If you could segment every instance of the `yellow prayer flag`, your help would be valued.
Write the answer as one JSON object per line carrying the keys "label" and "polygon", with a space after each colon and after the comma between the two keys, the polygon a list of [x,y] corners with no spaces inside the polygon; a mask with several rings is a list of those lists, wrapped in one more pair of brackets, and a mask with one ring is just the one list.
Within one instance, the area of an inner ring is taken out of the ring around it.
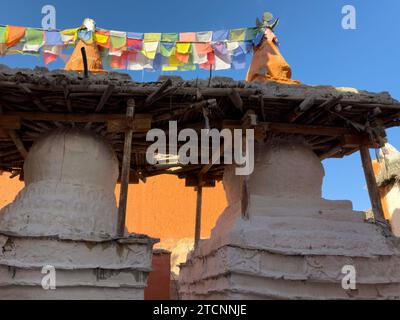
{"label": "yellow prayer flag", "polygon": [[78,36],[78,32],[79,28],[75,28],[71,29],[67,29],[60,31],[61,35],[64,36],[73,36],[73,40],[74,42],[76,41]]}
{"label": "yellow prayer flag", "polygon": [[109,39],[109,35],[98,33],[97,32],[94,34],[94,38],[95,42],[102,44],[106,44],[107,43]]}
{"label": "yellow prayer flag", "polygon": [[188,53],[191,46],[191,43],[189,42],[177,42],[176,45],[176,50],[177,52],[182,54],[186,54]]}
{"label": "yellow prayer flag", "polygon": [[144,36],[144,41],[147,42],[161,41],[161,38],[162,34],[160,33],[145,33]]}
{"label": "yellow prayer flag", "polygon": [[172,55],[169,59],[169,67],[173,67],[177,68],[176,67],[184,65],[184,63],[183,63],[174,55]]}

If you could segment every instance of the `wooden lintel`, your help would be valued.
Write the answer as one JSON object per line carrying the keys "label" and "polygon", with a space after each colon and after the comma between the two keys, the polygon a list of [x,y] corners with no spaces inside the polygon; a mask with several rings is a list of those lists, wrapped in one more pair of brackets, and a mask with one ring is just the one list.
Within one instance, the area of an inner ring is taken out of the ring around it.
{"label": "wooden lintel", "polygon": [[132,127],[134,133],[146,132],[151,129],[152,119],[152,118],[151,114],[138,114],[137,113],[131,125],[128,121],[128,119],[124,119],[112,120],[107,121],[107,131],[111,133],[125,132],[128,127]]}
{"label": "wooden lintel", "polygon": [[0,116],[0,128],[6,130],[16,130],[20,129],[21,125],[21,118],[17,116],[10,116],[2,114]]}
{"label": "wooden lintel", "polygon": [[341,137],[342,145],[345,148],[357,148],[361,145],[364,145],[369,147],[370,148],[378,148],[380,147],[378,143],[371,141],[368,135],[362,135],[345,135]]}
{"label": "wooden lintel", "polygon": [[[329,136],[336,136],[351,135],[357,133],[357,132],[351,129],[344,128],[338,127],[333,127],[314,125],[310,125],[287,123],[261,122],[256,126],[261,126],[267,131],[278,133],[298,134],[303,135]],[[242,121],[237,121],[227,120],[223,122],[223,128],[233,129],[242,128],[243,126]]]}
{"label": "wooden lintel", "polygon": [[[93,113],[89,114],[79,113],[61,113],[39,112],[7,112],[2,114],[2,116],[18,117],[23,120],[36,121],[48,121],[71,122],[78,122],[82,123],[91,122],[95,123],[97,122],[122,121],[126,123],[126,115],[122,114],[111,114]],[[133,125],[139,132],[147,130],[151,126],[152,118],[152,114],[135,114]]]}

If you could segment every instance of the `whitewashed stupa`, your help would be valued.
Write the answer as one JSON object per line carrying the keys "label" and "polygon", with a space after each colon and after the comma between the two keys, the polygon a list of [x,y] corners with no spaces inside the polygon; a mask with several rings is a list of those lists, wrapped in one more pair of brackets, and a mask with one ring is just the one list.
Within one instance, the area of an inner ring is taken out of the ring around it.
{"label": "whitewashed stupa", "polygon": [[[277,138],[256,145],[255,172],[248,178],[236,176],[232,167],[225,169],[224,184],[229,204],[221,216],[209,239],[201,241],[197,249],[189,254],[187,262],[181,265],[180,282],[180,292],[183,299],[364,299],[400,298],[400,257],[396,238],[384,237],[385,231],[375,224],[366,222],[364,212],[354,212],[350,201],[329,201],[321,198],[321,189],[324,172],[321,162],[308,145],[300,141]],[[342,281],[346,274],[342,273],[343,267],[351,265],[355,268],[356,290],[347,290],[342,287]],[[243,203],[243,193],[248,193],[248,203]]]}
{"label": "whitewashed stupa", "polygon": [[[144,290],[148,273],[151,269],[152,247],[156,240],[143,236],[133,235],[117,239],[117,209],[114,191],[118,176],[118,161],[113,150],[102,138],[88,131],[73,129],[61,129],[45,135],[35,143],[30,150],[24,165],[25,188],[19,193],[14,202],[0,211],[0,299],[143,299]],[[56,272],[55,290],[45,290],[42,286],[43,279],[42,268],[52,266]]]}

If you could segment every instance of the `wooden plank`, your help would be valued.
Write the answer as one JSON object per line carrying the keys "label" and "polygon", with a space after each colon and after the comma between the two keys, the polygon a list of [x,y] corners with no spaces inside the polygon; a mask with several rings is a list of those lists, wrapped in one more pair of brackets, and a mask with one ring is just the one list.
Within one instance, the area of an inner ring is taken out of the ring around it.
{"label": "wooden plank", "polygon": [[157,88],[157,90],[150,94],[145,101],[145,106],[149,106],[151,105],[163,97],[166,90],[172,85],[172,81],[171,79],[167,79],[161,86]]}
{"label": "wooden plank", "polygon": [[343,148],[341,144],[337,144],[339,145],[336,145],[324,153],[322,153],[319,157],[321,161],[335,156],[343,151]]}
{"label": "wooden plank", "polygon": [[[134,132],[138,133],[143,132],[141,133],[146,132],[151,129],[152,119],[152,118],[150,114],[142,115],[138,114],[133,121]],[[127,119],[120,119],[118,120],[111,120],[107,121],[107,131],[111,133],[116,133],[125,132],[127,127],[131,126],[129,125],[131,124],[127,123]]]}
{"label": "wooden plank", "polygon": [[348,134],[349,135],[354,133],[354,130],[338,127],[330,127],[315,125],[288,124],[284,123],[267,123],[261,124],[269,131],[277,133],[285,133],[296,134],[309,135],[332,136],[340,136]]}
{"label": "wooden plank", "polygon": [[106,104],[108,100],[111,96],[114,90],[115,86],[110,84],[104,92],[100,100],[100,101],[95,110],[95,112],[100,112],[103,108],[105,104]]}
{"label": "wooden plank", "polygon": [[48,110],[48,109],[41,101],[29,88],[26,84],[19,83],[21,84],[18,85],[21,91],[31,97],[35,105],[42,111],[47,112]]}
{"label": "wooden plank", "polygon": [[378,143],[371,141],[368,135],[364,135],[360,134],[362,135],[345,135],[341,137],[342,145],[344,148],[357,148],[361,145],[364,145],[369,147],[370,148],[378,148],[380,147]]}
{"label": "wooden plank", "polygon": [[314,106],[316,102],[316,98],[313,96],[309,96],[311,97],[307,97],[294,111],[289,114],[288,119],[289,122],[294,122],[304,113],[309,110]]}
{"label": "wooden plank", "polygon": [[[95,123],[98,122],[106,122],[116,120],[123,120],[126,124],[126,115],[122,114],[118,114],[84,113],[60,113],[38,112],[7,112],[3,114],[6,116],[13,116],[21,118],[22,120],[37,121],[49,121],[72,122],[78,122],[82,123],[91,122]],[[134,127],[141,132],[148,128],[151,124],[152,118],[152,114],[135,114],[133,122]]]}
{"label": "wooden plank", "polygon": [[197,191],[196,208],[195,227],[194,247],[195,248],[197,248],[201,237],[201,221],[202,197],[202,185],[199,185],[196,190]]}
{"label": "wooden plank", "polygon": [[9,116],[2,114],[0,116],[0,128],[6,130],[16,130],[20,129],[21,125],[21,118],[17,116]]}
{"label": "wooden plank", "polygon": [[[125,138],[124,151],[121,172],[121,186],[119,203],[118,212],[117,234],[119,237],[123,237],[125,232],[126,214],[127,203],[130,173],[131,155],[133,128],[131,127],[126,130],[125,134]],[[128,122],[133,123],[134,112],[135,108],[133,100],[129,100],[126,115]]]}
{"label": "wooden plank", "polygon": [[[263,127],[267,131],[278,133],[300,134],[305,135],[328,136],[339,136],[357,134],[357,131],[351,129],[339,127],[331,127],[316,125],[310,125],[287,123],[261,122],[257,125]],[[231,120],[226,120],[222,122],[223,128],[231,129],[235,129],[242,128],[243,126],[241,121]]]}
{"label": "wooden plank", "polygon": [[375,220],[381,222],[385,222],[385,219],[379,191],[376,181],[375,175],[373,169],[372,162],[369,151],[369,147],[362,145],[364,146],[360,146],[360,151],[361,159],[365,177],[367,183],[368,191],[372,206],[372,208]]}

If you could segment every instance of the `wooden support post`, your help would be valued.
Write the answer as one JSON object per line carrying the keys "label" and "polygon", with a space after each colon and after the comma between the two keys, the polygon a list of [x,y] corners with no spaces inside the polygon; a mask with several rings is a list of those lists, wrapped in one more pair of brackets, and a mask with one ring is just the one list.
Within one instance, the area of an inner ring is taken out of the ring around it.
{"label": "wooden support post", "polygon": [[202,183],[201,181],[196,189],[197,193],[196,210],[195,232],[194,244],[194,248],[196,249],[200,240],[201,234],[201,219],[202,199],[202,192],[203,186],[202,188]]}
{"label": "wooden support post", "polygon": [[380,197],[380,195],[372,165],[372,163],[368,146],[362,145],[360,149],[361,158],[368,189],[369,194],[372,206],[374,217],[376,221],[386,223]]}
{"label": "wooden support post", "polygon": [[126,213],[128,194],[129,181],[130,173],[131,151],[132,147],[133,125],[133,121],[135,109],[135,103],[133,99],[128,101],[127,113],[126,114],[127,118],[128,126],[125,132],[125,139],[123,159],[122,163],[121,176],[120,196],[119,203],[118,214],[117,237],[123,237],[125,229]]}

